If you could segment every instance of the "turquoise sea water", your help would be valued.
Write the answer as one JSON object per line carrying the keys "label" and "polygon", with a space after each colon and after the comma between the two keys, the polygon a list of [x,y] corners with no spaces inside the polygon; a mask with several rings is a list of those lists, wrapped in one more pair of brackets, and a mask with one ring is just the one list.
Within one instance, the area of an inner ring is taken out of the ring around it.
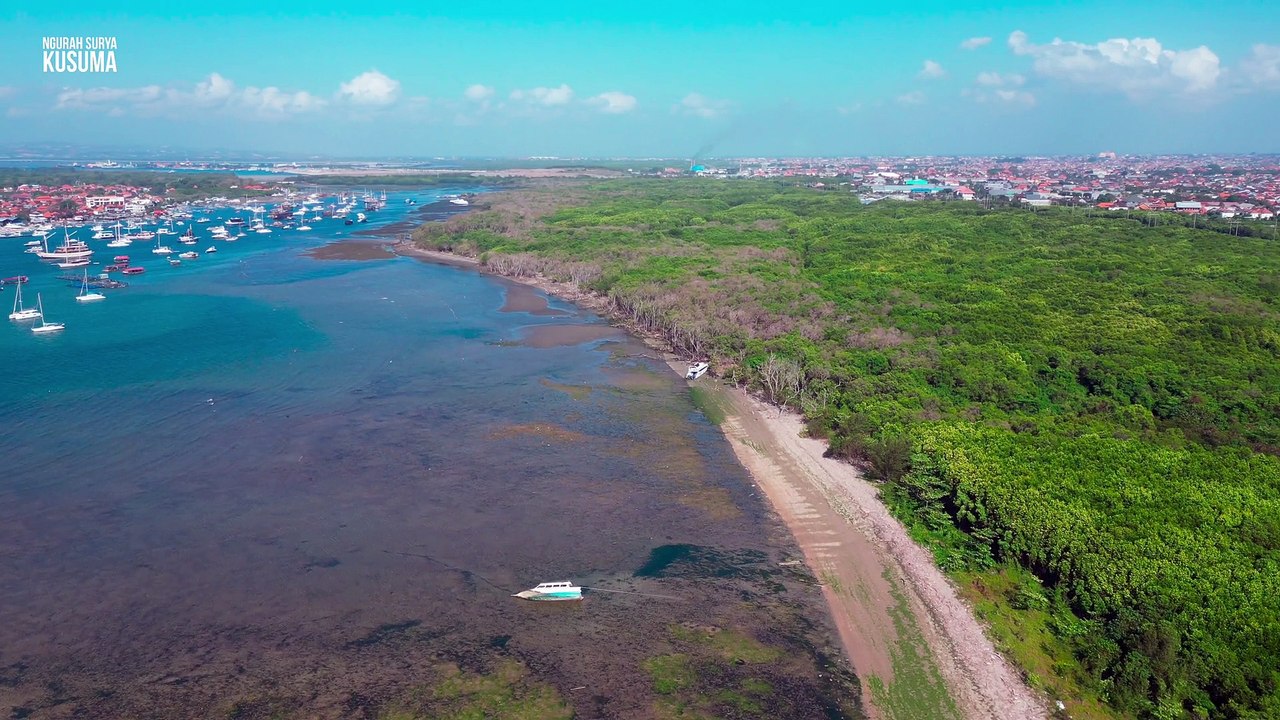
{"label": "turquoise sea water", "polygon": [[[694,542],[769,566],[788,545],[717,431],[692,407],[683,383],[640,344],[621,335],[578,345],[531,347],[519,342],[537,325],[604,323],[591,314],[551,299],[560,316],[501,311],[508,285],[480,273],[401,257],[371,261],[317,260],[303,253],[364,228],[326,219],[310,233],[283,230],[219,245],[219,253],[171,267],[138,242],[126,252],[148,270],[98,304],[77,305],[72,288],[10,238],[0,243],[0,275],[29,274],[25,298],[41,293],[49,320],[66,323],[66,331],[42,338],[13,322],[0,325],[0,674],[0,712],[22,717],[230,717],[237,706],[262,709],[235,717],[365,717],[424,682],[441,659],[482,669],[494,653],[517,658],[560,691],[591,685],[593,695],[572,700],[583,717],[643,717],[654,702],[643,664],[674,622],[726,621],[750,594],[730,575],[651,588],[631,578],[657,546]],[[564,580],[683,598],[679,603],[626,594],[599,594],[569,609],[515,601],[508,594],[546,581]],[[393,194],[369,225],[390,225],[435,198],[428,192]],[[820,715],[819,693],[803,679],[789,702],[794,717]]]}

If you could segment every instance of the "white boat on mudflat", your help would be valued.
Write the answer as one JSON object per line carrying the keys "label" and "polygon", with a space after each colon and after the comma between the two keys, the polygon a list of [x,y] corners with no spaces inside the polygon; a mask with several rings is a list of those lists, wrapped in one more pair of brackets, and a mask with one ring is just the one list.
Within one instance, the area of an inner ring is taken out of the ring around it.
{"label": "white boat on mudflat", "polygon": [[582,600],[582,588],[573,584],[572,582],[565,581],[561,582],[542,583],[529,590],[522,591],[512,596],[519,598],[538,601],[555,601]]}
{"label": "white boat on mudflat", "polygon": [[685,378],[689,380],[695,380],[707,372],[709,368],[709,364],[705,362],[699,362],[690,365],[686,374]]}

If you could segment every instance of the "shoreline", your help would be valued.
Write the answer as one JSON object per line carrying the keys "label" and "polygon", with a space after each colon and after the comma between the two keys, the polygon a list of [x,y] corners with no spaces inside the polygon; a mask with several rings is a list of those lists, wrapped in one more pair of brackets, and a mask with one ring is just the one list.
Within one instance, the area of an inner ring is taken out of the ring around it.
{"label": "shoreline", "polygon": [[[803,436],[803,422],[796,413],[768,406],[742,389],[714,381],[700,384],[711,391],[727,412],[721,430],[739,460],[793,536],[813,574],[821,583],[829,614],[848,659],[863,686],[864,709],[870,718],[903,718],[892,710],[889,689],[896,678],[905,683],[940,681],[964,720],[1030,720],[1048,717],[1048,700],[1028,687],[1014,665],[997,650],[974,613],[926,549],[915,542],[879,498],[877,489],[853,466],[825,456],[826,442]],[[467,267],[511,282],[529,286],[598,313],[660,353],[676,373],[684,364],[659,337],[617,317],[606,298],[544,277],[513,277],[486,270],[476,258],[420,248],[410,242],[398,242],[390,248],[397,254],[457,267]],[[905,673],[903,644],[921,661]]]}

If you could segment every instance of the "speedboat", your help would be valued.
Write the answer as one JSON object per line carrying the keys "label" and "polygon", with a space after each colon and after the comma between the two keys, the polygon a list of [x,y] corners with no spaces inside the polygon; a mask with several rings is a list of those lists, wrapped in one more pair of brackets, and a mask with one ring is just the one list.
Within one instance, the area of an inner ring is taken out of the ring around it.
{"label": "speedboat", "polygon": [[206,249],[205,253],[208,254],[214,253],[218,252],[218,249],[214,246],[210,246],[210,247]]}
{"label": "speedboat", "polygon": [[512,596],[528,600],[549,601],[582,600],[582,588],[573,584],[572,582],[565,581],[561,582],[542,583],[529,590],[522,591]]}
{"label": "speedboat", "polygon": [[179,257],[183,259],[195,259],[199,257],[199,253],[195,251],[188,251],[179,254]]}
{"label": "speedboat", "polygon": [[709,368],[709,364],[705,362],[698,362],[689,366],[685,378],[689,380],[695,380],[707,372]]}

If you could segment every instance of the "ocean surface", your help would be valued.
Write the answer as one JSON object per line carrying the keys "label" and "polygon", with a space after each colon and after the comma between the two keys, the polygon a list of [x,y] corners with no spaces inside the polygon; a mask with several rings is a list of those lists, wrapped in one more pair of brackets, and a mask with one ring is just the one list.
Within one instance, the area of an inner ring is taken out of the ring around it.
{"label": "ocean surface", "polygon": [[[66,331],[41,337],[6,319],[0,336],[0,716],[37,717],[377,717],[416,688],[429,687],[443,663],[483,673],[502,657],[516,660],[586,717],[645,717],[656,707],[645,658],[671,650],[669,632],[677,622],[731,627],[785,648],[818,649],[827,633],[817,590],[800,576],[774,576],[777,563],[797,553],[717,431],[692,404],[685,384],[639,342],[603,328],[589,342],[525,342],[547,325],[605,325],[599,317],[552,299],[547,313],[501,311],[512,286],[485,274],[404,257],[360,261],[315,259],[304,252],[370,227],[400,224],[439,196],[432,192],[401,193],[363,227],[326,219],[308,233],[286,230],[218,244],[219,252],[171,268],[142,242],[120,252],[93,241],[99,261],[125,251],[148,270],[98,304],[78,305],[74,288],[22,250],[22,239],[0,239],[0,276],[27,274],[26,302],[41,294],[48,320],[66,323]],[[794,717],[831,717],[833,705],[816,679],[814,658],[780,672]],[[518,602],[508,593],[561,578],[602,589],[570,607]],[[657,556],[690,546],[706,571],[637,573]],[[13,287],[0,291],[0,303],[13,304]]]}

